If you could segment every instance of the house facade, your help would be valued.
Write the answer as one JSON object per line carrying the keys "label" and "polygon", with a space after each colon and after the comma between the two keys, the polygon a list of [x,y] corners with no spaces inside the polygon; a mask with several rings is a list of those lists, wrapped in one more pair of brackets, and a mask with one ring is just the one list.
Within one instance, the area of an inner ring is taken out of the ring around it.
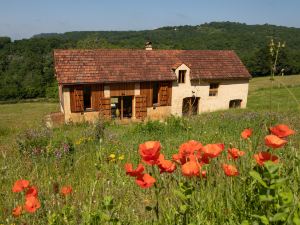
{"label": "house facade", "polygon": [[191,115],[237,107],[245,108],[247,103],[248,86],[251,76],[236,54],[232,51],[196,50],[153,50],[149,44],[145,50],[111,50],[107,49],[87,50],[54,50],[55,73],[59,86],[60,107],[66,122],[92,121],[101,116],[108,118],[125,119],[125,118],[142,120],[147,119],[162,119],[173,114],[178,116]]}

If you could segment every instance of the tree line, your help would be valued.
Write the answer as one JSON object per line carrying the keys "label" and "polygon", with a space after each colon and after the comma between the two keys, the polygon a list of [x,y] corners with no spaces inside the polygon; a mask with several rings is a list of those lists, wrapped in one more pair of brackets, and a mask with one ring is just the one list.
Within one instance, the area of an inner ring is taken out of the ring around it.
{"label": "tree line", "polygon": [[124,48],[139,49],[143,48],[146,41],[152,41],[154,49],[184,49],[188,50],[199,49],[206,49],[219,50],[228,49],[235,50],[252,75],[253,76],[264,76],[269,75],[271,58],[268,45],[271,39],[287,43],[286,47],[281,50],[277,69],[277,73],[283,73],[287,75],[300,73],[300,29],[264,24],[266,25],[248,25],[240,23],[224,22],[213,22],[195,26],[182,26],[164,27],[153,30],[135,31],[117,31],[69,32],[61,34],[53,33],[36,35],[29,39],[17,40],[13,41],[8,37],[0,37],[0,100],[34,98],[41,97],[56,98],[57,94],[57,87],[56,80],[54,76],[53,59],[53,49],[59,49],[82,48],[88,49],[101,48]]}

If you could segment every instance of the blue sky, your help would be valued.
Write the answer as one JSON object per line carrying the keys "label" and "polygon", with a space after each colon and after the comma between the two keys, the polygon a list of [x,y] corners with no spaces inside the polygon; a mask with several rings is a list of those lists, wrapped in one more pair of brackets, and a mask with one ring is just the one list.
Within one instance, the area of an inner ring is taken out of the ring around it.
{"label": "blue sky", "polygon": [[9,36],[14,39],[18,39],[30,37],[35,34],[41,33],[60,32],[86,30],[133,30],[152,29],[169,25],[198,25],[206,22],[219,21],[228,21],[241,22],[249,24],[262,24],[266,23],[294,27],[300,27],[300,0],[146,0],[38,0],[1,0],[0,9],[0,36]]}

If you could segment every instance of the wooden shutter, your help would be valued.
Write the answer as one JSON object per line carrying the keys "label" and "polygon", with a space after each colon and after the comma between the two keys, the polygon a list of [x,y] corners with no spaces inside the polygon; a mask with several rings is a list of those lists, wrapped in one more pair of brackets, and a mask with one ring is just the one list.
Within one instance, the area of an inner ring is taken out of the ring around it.
{"label": "wooden shutter", "polygon": [[152,107],[153,105],[152,99],[153,91],[152,86],[150,82],[141,82],[140,85],[140,95],[145,96],[146,98],[146,106],[148,107]]}
{"label": "wooden shutter", "polygon": [[91,106],[93,110],[98,111],[100,110],[100,98],[104,96],[104,88],[102,84],[95,84],[91,86]]}
{"label": "wooden shutter", "polygon": [[71,112],[80,112],[84,111],[83,93],[83,86],[81,85],[78,85],[70,87],[70,96]]}
{"label": "wooden shutter", "polygon": [[138,95],[140,96],[135,96],[136,105],[135,114],[137,119],[145,119],[147,115],[147,105],[146,96]]}
{"label": "wooden shutter", "polygon": [[111,101],[110,97],[100,97],[99,100],[99,106],[100,114],[106,118],[111,118]]}
{"label": "wooden shutter", "polygon": [[166,106],[170,104],[171,100],[170,101],[171,96],[170,95],[170,91],[169,89],[173,90],[172,89],[172,85],[170,89],[169,86],[170,88],[170,82],[160,82],[159,89],[159,93],[158,95],[159,99],[158,103],[159,101],[159,106]]}

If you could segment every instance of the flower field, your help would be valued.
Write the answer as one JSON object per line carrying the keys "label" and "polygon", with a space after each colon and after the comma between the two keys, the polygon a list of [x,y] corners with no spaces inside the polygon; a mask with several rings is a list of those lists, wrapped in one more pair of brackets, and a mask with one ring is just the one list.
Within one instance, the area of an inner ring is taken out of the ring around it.
{"label": "flower field", "polygon": [[[1,120],[6,117],[11,123],[1,121],[0,138],[1,153],[0,164],[0,224],[245,224],[300,224],[300,157],[299,112],[296,105],[292,109],[290,101],[283,100],[289,97],[283,89],[277,88],[274,93],[281,92],[272,109],[256,107],[256,102],[264,102],[260,96],[264,90],[253,91],[249,98],[249,109],[210,113],[188,118],[169,117],[165,122],[151,121],[145,123],[122,125],[100,120],[95,124],[71,124],[49,130],[36,121],[41,121],[43,113],[36,114],[34,119],[30,110],[24,111],[22,119],[16,116],[15,120],[30,118],[34,123],[18,127],[9,113],[0,115]],[[300,98],[300,91],[294,86],[295,96]],[[39,106],[35,105],[32,110],[36,110]],[[54,108],[55,104],[47,106]],[[5,127],[10,127],[7,133]],[[34,103],[40,105],[44,103]]]}

